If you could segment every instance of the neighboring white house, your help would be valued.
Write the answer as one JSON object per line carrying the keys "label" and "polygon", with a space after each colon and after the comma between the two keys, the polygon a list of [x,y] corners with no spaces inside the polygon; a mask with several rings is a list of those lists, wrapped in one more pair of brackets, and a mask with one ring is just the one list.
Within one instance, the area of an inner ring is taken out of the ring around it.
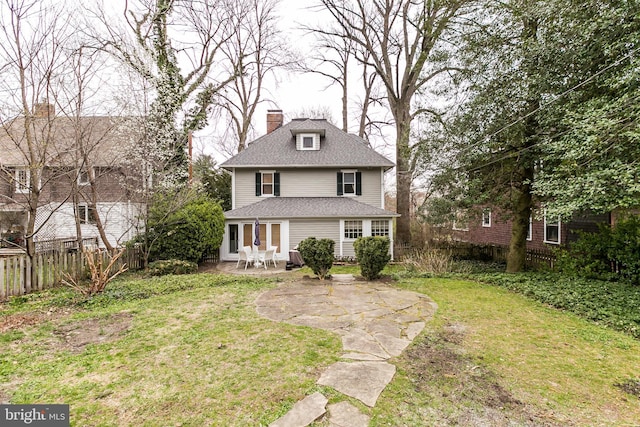
{"label": "neighboring white house", "polygon": [[393,218],[400,215],[384,209],[384,173],[394,166],[392,162],[369,147],[365,141],[357,136],[344,132],[323,119],[296,119],[284,125],[282,111],[270,110],[267,117],[267,134],[249,144],[244,150],[220,166],[232,173],[232,210],[226,212],[225,232],[220,252],[221,260],[237,260],[239,247],[252,245],[255,239],[255,220],[259,220],[260,248],[278,246],[278,259],[288,259],[289,251],[307,237],[326,238],[335,240],[335,257],[354,257],[353,241],[359,236],[386,236],[393,240]]}
{"label": "neighboring white house", "polygon": [[[135,142],[136,126],[131,124],[132,118],[98,116],[72,117],[56,116],[54,108],[51,104],[37,104],[28,122],[22,116],[0,125],[0,237],[4,247],[23,247],[30,213],[36,210],[34,241],[65,240],[76,240],[79,227],[82,239],[97,239],[99,245],[104,246],[96,225],[97,218],[102,222],[105,239],[114,247],[134,237],[143,204],[139,203],[140,167],[130,159],[130,149]],[[31,133],[31,150],[25,135],[27,128]],[[33,182],[32,176],[40,175],[39,183]],[[34,189],[39,191],[36,207]]]}

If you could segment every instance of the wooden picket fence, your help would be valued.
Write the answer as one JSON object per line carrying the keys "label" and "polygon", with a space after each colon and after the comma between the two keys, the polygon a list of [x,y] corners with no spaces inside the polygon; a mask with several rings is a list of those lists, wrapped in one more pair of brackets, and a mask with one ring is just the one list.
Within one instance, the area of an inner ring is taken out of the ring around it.
{"label": "wooden picket fence", "polygon": [[[0,301],[5,300],[9,297],[27,294],[31,292],[44,290],[60,284],[66,273],[77,279],[86,272],[87,262],[82,252],[53,251],[39,254],[31,260],[25,255],[0,258]],[[143,264],[142,251],[138,248],[128,248],[123,255],[119,258],[114,267],[115,271],[126,263],[128,270],[137,270],[142,268]],[[109,256],[104,250],[102,254],[106,261]]]}

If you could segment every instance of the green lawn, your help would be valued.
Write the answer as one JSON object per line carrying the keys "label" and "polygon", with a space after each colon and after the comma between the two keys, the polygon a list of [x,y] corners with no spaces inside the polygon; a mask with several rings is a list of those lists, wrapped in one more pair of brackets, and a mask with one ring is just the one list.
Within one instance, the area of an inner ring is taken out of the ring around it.
{"label": "green lawn", "polygon": [[402,279],[397,287],[425,293],[439,304],[438,312],[421,336],[397,361],[398,373],[374,410],[374,425],[529,425],[528,420],[535,420],[533,425],[637,426],[640,419],[640,399],[621,390],[614,384],[640,378],[640,342],[625,334],[602,327],[571,314],[548,307],[502,288],[464,280],[434,279]]}
{"label": "green lawn", "polygon": [[[257,316],[253,303],[258,293],[278,285],[277,279],[267,280],[208,274],[142,279],[130,275],[114,281],[104,295],[85,302],[65,288],[17,298],[0,305],[0,399],[16,403],[70,403],[73,426],[163,425],[233,426],[266,425],[285,413],[295,402],[314,391],[321,372],[341,355],[340,339],[329,332],[272,322]],[[594,324],[499,287],[458,279],[400,277],[394,286],[427,294],[440,305],[435,318],[403,355],[393,361],[399,370],[373,410],[359,406],[372,417],[371,426],[460,425],[636,425],[640,417],[640,400],[614,385],[640,376],[640,340]],[[282,276],[289,279],[311,273],[306,270]],[[357,272],[353,267],[342,267],[332,272]],[[327,396],[334,401],[344,398],[335,391]]]}

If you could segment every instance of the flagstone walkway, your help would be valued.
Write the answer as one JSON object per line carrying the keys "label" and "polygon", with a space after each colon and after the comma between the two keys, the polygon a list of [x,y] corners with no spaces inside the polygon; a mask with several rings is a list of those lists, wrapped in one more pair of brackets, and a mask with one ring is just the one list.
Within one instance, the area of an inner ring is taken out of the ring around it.
{"label": "flagstone walkway", "polygon": [[[436,304],[424,295],[413,292],[400,290],[376,282],[356,282],[352,275],[334,275],[333,280],[325,282],[309,281],[288,284],[261,294],[256,301],[257,310],[259,314],[272,320],[319,328],[335,332],[341,337],[344,351],[342,360],[328,367],[318,380],[318,384],[330,387],[373,408],[379,396],[393,377],[397,368],[387,360],[399,355],[422,330],[437,308]],[[287,414],[272,423],[269,427],[304,427],[328,414],[329,426],[368,427],[369,417],[354,406],[345,401],[327,406],[327,398],[316,392],[297,403]]]}

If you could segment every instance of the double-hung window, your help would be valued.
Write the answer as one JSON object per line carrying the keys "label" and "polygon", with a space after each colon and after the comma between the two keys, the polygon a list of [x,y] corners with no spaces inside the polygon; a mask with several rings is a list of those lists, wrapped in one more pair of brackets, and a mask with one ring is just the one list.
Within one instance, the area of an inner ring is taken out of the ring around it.
{"label": "double-hung window", "polygon": [[560,232],[561,234],[561,224],[559,218],[551,219],[547,218],[547,216],[545,213],[544,220],[544,243],[559,244],[561,243]]}
{"label": "double-hung window", "polygon": [[90,183],[90,179],[89,170],[85,168],[79,170],[78,175],[78,179],[77,181],[80,186],[88,185]]}
{"label": "double-hung window", "polygon": [[80,203],[77,207],[79,220],[81,224],[96,224],[96,211],[85,203]]}
{"label": "double-hung window", "polygon": [[353,170],[349,170],[347,171],[342,171],[338,172],[337,179],[337,195],[342,196],[342,195],[351,196],[358,196],[362,195],[362,182],[361,172]]}
{"label": "double-hung window", "polygon": [[15,191],[18,193],[28,193],[30,190],[30,171],[27,169],[15,169]]}
{"label": "double-hung window", "polygon": [[273,171],[259,171],[261,172],[256,172],[255,176],[256,196],[280,196],[280,173]]}
{"label": "double-hung window", "polygon": [[491,227],[491,210],[487,208],[483,210],[482,215],[482,227]]}

